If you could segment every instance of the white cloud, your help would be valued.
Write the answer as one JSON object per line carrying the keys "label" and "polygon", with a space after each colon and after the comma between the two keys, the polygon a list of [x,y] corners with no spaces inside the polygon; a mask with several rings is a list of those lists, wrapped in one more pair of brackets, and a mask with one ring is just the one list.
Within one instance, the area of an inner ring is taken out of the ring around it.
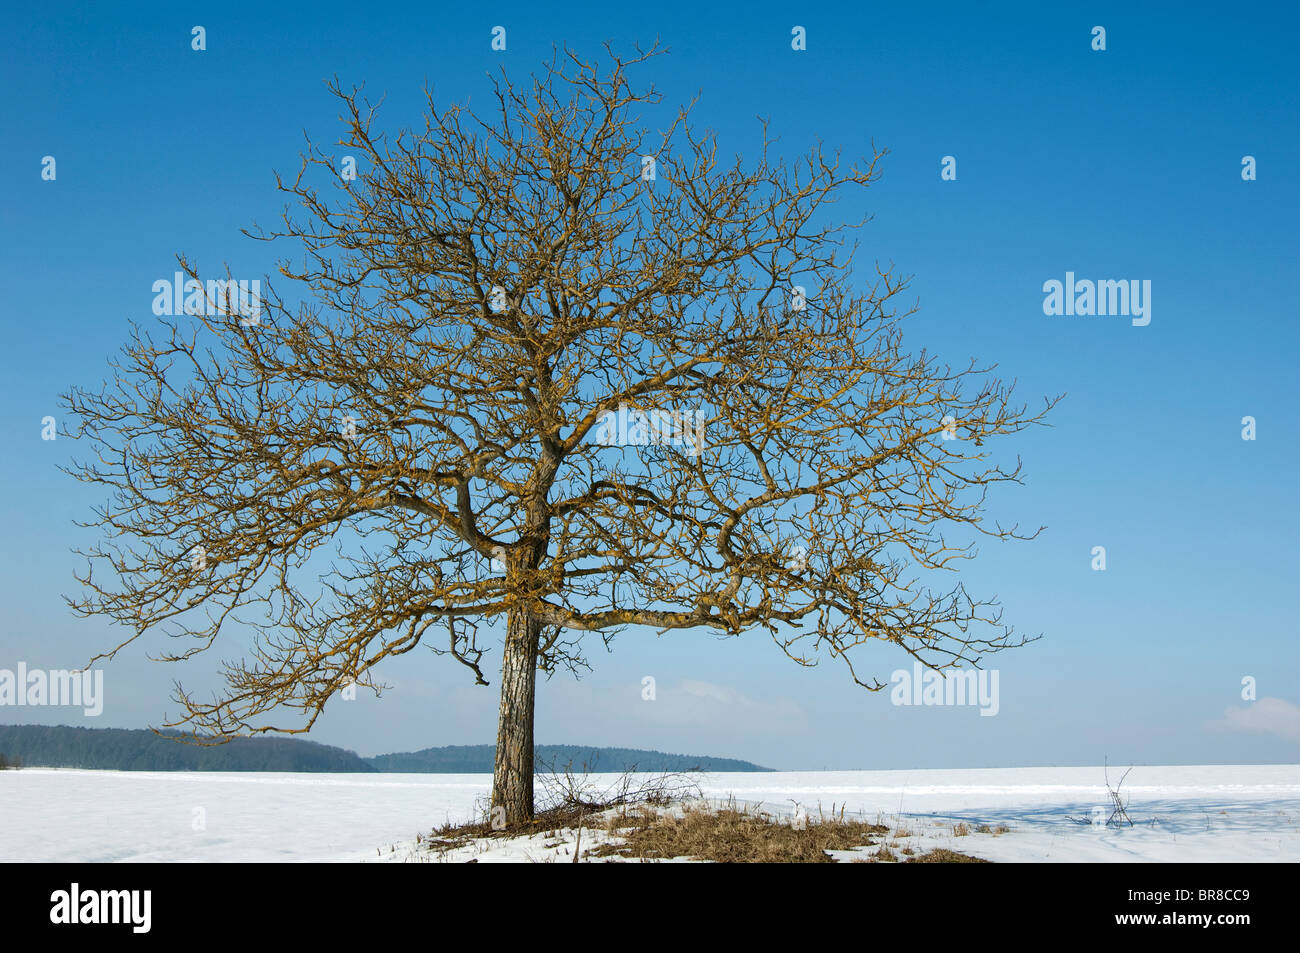
{"label": "white cloud", "polygon": [[1246,705],[1225,710],[1223,719],[1208,723],[1212,729],[1246,733],[1272,735],[1289,741],[1300,742],[1300,706],[1278,698],[1265,697]]}
{"label": "white cloud", "polygon": [[684,679],[669,687],[660,686],[657,714],[664,720],[681,724],[711,724],[721,728],[765,734],[783,734],[806,729],[808,722],[807,714],[800,705],[787,697],[753,698],[730,686],[705,681]]}
{"label": "white cloud", "polygon": [[781,696],[748,695],[729,685],[692,679],[658,680],[654,701],[645,699],[640,679],[620,685],[583,682],[567,686],[564,691],[539,694],[538,741],[614,745],[717,756],[758,758],[763,743],[779,737],[805,737],[812,727],[808,713],[792,698]]}
{"label": "white cloud", "polygon": [[756,704],[744,696],[734,688],[709,682],[696,680],[681,680],[676,687],[676,691],[689,696],[716,701],[725,704]]}

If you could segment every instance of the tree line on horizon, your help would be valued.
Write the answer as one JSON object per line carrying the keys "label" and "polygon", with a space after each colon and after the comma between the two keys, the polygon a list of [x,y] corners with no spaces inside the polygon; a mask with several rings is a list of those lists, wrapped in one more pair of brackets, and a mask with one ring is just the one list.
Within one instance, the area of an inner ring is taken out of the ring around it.
{"label": "tree line on horizon", "polygon": [[[147,730],[35,725],[0,725],[0,767],[28,766],[137,771],[243,771],[377,773],[491,773],[496,749],[491,745],[445,746],[364,758],[352,751],[301,739],[285,738],[238,738],[221,744],[186,743],[183,733]],[[570,767],[579,772],[624,771],[634,768],[645,771],[761,771],[770,770],[738,759],[673,754],[638,749],[564,745],[537,745],[535,751],[537,763],[559,770]]]}

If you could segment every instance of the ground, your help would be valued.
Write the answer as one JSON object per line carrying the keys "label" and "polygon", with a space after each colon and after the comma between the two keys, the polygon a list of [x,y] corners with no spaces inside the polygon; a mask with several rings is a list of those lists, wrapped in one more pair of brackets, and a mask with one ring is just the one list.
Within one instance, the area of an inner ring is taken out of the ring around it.
{"label": "ground", "polygon": [[[810,818],[841,810],[862,821],[909,829],[928,847],[946,848],[997,862],[1150,861],[1228,862],[1291,861],[1300,854],[1300,766],[1138,766],[1133,768],[1122,788],[1134,827],[1083,824],[1108,803],[1103,767],[713,774],[696,779],[703,797],[790,818],[800,806]],[[306,774],[119,772],[28,768],[0,773],[0,862],[38,860],[72,862],[370,861],[404,859],[436,828],[471,821],[491,786],[487,775]],[[566,835],[544,853],[541,842],[517,845],[518,859],[568,858]],[[1123,772],[1110,768],[1111,784]],[[980,833],[1003,826],[1005,834]]]}
{"label": "ground", "polygon": [[837,811],[782,815],[736,801],[696,798],[661,804],[632,804],[577,815],[569,808],[560,823],[544,818],[538,822],[539,832],[489,832],[483,824],[448,826],[376,854],[376,861],[457,863],[498,862],[552,863],[557,862],[980,862],[981,858],[953,849],[967,844],[955,838],[1009,834],[1007,826],[971,828],[966,823],[921,825],[882,817],[872,821]]}

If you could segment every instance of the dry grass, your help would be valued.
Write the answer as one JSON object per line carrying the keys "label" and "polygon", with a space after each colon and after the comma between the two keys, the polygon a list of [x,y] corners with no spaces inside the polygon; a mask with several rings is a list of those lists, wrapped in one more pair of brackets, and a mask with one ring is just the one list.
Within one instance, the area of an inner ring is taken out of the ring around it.
{"label": "dry grass", "polygon": [[911,857],[904,863],[990,863],[986,859],[975,857],[958,852],[943,848],[936,848],[920,855]]}
{"label": "dry grass", "polygon": [[870,836],[889,833],[887,826],[849,819],[834,818],[822,820],[808,819],[806,825],[796,826],[780,821],[763,812],[730,807],[718,809],[687,806],[680,815],[641,810],[612,819],[611,832],[624,839],[623,844],[607,844],[592,850],[591,856],[617,856],[647,860],[687,857],[701,860],[732,863],[778,863],[833,862],[828,850],[847,850],[876,844]]}
{"label": "dry grass", "polygon": [[[552,807],[538,812],[533,822],[495,830],[487,817],[473,823],[443,826],[416,840],[433,856],[474,844],[486,851],[485,840],[552,834],[559,840],[544,839],[542,847],[559,847],[574,830],[601,828],[613,840],[582,849],[582,859],[602,858],[651,862],[678,858],[725,863],[835,863],[831,851],[857,851],[854,862],[874,863],[919,862],[988,862],[943,847],[922,853],[898,840],[914,833],[903,826],[892,832],[890,826],[847,817],[844,810],[800,816],[797,822],[733,802],[717,807],[680,797],[680,777],[664,778],[635,789],[623,781],[613,789],[596,793],[573,783],[573,777],[568,775]],[[952,831],[959,837],[971,833],[967,824],[957,824]]]}
{"label": "dry grass", "polygon": [[578,829],[591,825],[593,816],[616,807],[624,808],[641,805],[663,806],[679,799],[699,796],[699,788],[686,773],[665,772],[646,779],[638,778],[634,769],[625,771],[604,789],[595,785],[586,766],[579,773],[570,764],[556,770],[547,764],[547,772],[536,777],[546,807],[537,811],[531,822],[493,826],[489,804],[480,804],[479,820],[462,824],[448,823],[433,830],[430,836],[419,841],[433,851],[445,851],[481,838],[510,838]]}
{"label": "dry grass", "polygon": [[594,809],[585,805],[564,805],[538,812],[531,822],[494,827],[489,817],[463,824],[448,823],[434,829],[430,836],[420,841],[432,849],[448,849],[461,846],[470,841],[481,838],[512,838],[577,828],[580,822],[587,824],[593,812],[603,809],[598,806]]}

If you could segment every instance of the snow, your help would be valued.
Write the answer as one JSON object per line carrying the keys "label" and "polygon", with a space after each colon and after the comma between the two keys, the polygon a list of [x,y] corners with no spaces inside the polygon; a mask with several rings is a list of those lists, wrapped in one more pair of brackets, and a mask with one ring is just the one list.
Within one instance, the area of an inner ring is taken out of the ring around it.
{"label": "snow", "polygon": [[[1075,823],[1108,804],[1103,767],[880,771],[721,773],[698,776],[701,792],[716,803],[728,798],[788,817],[801,804],[811,817],[846,806],[849,813],[907,830],[917,851],[944,847],[996,861],[1292,861],[1300,857],[1300,765],[1137,767],[1120,789],[1136,826],[1121,828]],[[112,862],[377,861],[425,859],[414,838],[440,824],[470,820],[491,788],[488,775],[308,774],[187,772],[122,772],[29,768],[0,772],[0,861]],[[470,845],[442,859],[493,861],[571,860],[573,833]],[[956,835],[954,827],[963,822],[970,828],[1007,826],[1009,833]],[[604,840],[602,832],[583,831],[583,849]],[[612,787],[614,775],[592,777],[596,787]],[[1110,783],[1116,785],[1125,769],[1110,767]]]}

